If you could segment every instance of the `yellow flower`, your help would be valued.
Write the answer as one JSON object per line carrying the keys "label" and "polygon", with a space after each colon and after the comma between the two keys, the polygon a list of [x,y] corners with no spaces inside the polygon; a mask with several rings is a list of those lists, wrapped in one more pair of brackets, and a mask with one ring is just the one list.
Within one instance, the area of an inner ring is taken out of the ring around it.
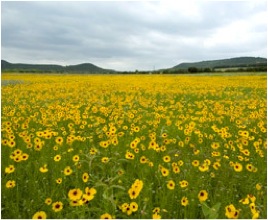
{"label": "yellow flower", "polygon": [[143,187],[143,181],[138,179],[136,179],[134,183],[133,183],[131,187],[128,191],[129,197],[132,199],[134,199],[138,197]]}
{"label": "yellow flower", "polygon": [[131,148],[134,149],[137,147],[138,142],[136,142],[135,140],[131,142],[130,145]]}
{"label": "yellow flower", "polygon": [[102,147],[105,148],[107,148],[109,145],[108,141],[102,141],[98,144]]}
{"label": "yellow flower", "polygon": [[169,170],[163,167],[160,167],[160,170],[162,174],[162,176],[168,176],[169,174]]}
{"label": "yellow flower", "polygon": [[16,142],[13,140],[11,140],[7,142],[7,145],[11,148],[12,148],[16,146]]}
{"label": "yellow flower", "polygon": [[215,178],[215,173],[213,172],[210,173],[211,178]]}
{"label": "yellow flower", "polygon": [[249,204],[249,198],[247,197],[238,201],[241,202],[243,204]]}
{"label": "yellow flower", "polygon": [[259,213],[261,212],[257,211],[254,213],[252,213],[252,219],[258,219],[259,217]]}
{"label": "yellow flower", "polygon": [[15,169],[14,165],[9,165],[9,166],[5,168],[5,173],[8,173],[9,174],[14,172],[15,170]]}
{"label": "yellow flower", "polygon": [[197,160],[193,160],[192,163],[193,166],[195,167],[199,166],[200,162]]}
{"label": "yellow flower", "polygon": [[240,172],[244,169],[243,168],[242,164],[241,164],[237,162],[234,164],[234,169],[236,172]]}
{"label": "yellow flower", "polygon": [[160,207],[156,207],[153,209],[153,213],[160,213]]}
{"label": "yellow flower", "polygon": [[184,162],[181,160],[179,160],[178,163],[179,166],[183,166]]}
{"label": "yellow flower", "polygon": [[189,203],[188,198],[184,196],[183,198],[182,196],[181,202],[182,207],[183,206],[187,206]]}
{"label": "yellow flower", "polygon": [[91,188],[87,187],[85,189],[85,194],[83,194],[83,197],[88,201],[93,200],[95,195],[97,192],[95,188]]}
{"label": "yellow flower", "polygon": [[249,204],[250,209],[252,214],[255,214],[257,212],[255,203],[253,202]]}
{"label": "yellow flower", "polygon": [[17,149],[13,151],[14,154],[18,156],[22,154],[22,150],[18,149]]}
{"label": "yellow flower", "polygon": [[164,156],[163,159],[163,161],[167,163],[170,162],[171,159],[170,156],[166,155],[168,156]]}
{"label": "yellow flower", "polygon": [[21,158],[21,159],[25,161],[28,160],[29,156],[28,154],[24,153],[20,156]]}
{"label": "yellow flower", "polygon": [[78,155],[74,155],[72,159],[74,162],[78,162],[79,160],[79,156]]}
{"label": "yellow flower", "polygon": [[257,183],[256,186],[256,188],[258,191],[261,190],[262,186],[260,183]]}
{"label": "yellow flower", "polygon": [[196,149],[194,149],[194,155],[198,155],[200,152],[200,150]]}
{"label": "yellow flower", "polygon": [[152,219],[161,219],[161,215],[157,214],[159,213],[155,213],[152,215]]}
{"label": "yellow flower", "polygon": [[59,201],[56,202],[55,201],[52,205],[52,208],[54,212],[58,212],[62,210],[63,208],[63,203]]}
{"label": "yellow flower", "polygon": [[75,206],[80,206],[84,204],[83,201],[84,200],[71,200],[69,204],[71,204],[69,205],[74,207]]}
{"label": "yellow flower", "polygon": [[82,179],[84,183],[88,182],[89,178],[89,174],[87,173],[83,173],[82,178]]}
{"label": "yellow flower", "polygon": [[16,162],[21,162],[22,160],[22,159],[21,155],[17,155],[19,156],[16,156],[12,159]]}
{"label": "yellow flower", "polygon": [[220,146],[221,145],[217,142],[213,142],[211,145],[211,148],[215,149],[215,150],[219,148]]}
{"label": "yellow flower", "polygon": [[167,188],[171,190],[174,190],[175,186],[175,182],[173,180],[169,180],[167,184]]}
{"label": "yellow flower", "polygon": [[45,201],[46,204],[49,205],[52,203],[52,199],[51,198],[47,198]]}
{"label": "yellow flower", "polygon": [[216,170],[218,170],[221,165],[220,162],[217,161],[213,163],[213,168]]}
{"label": "yellow flower", "polygon": [[7,188],[14,188],[16,186],[16,182],[13,180],[9,180],[8,182],[7,180],[6,187]]}
{"label": "yellow flower", "polygon": [[168,136],[167,133],[163,133],[161,136],[164,138],[166,138]]}
{"label": "yellow flower", "polygon": [[211,161],[209,159],[205,159],[204,162],[206,164],[209,166],[211,165]]}
{"label": "yellow flower", "polygon": [[112,216],[110,214],[106,213],[104,215],[103,213],[100,217],[100,219],[112,219]]}
{"label": "yellow flower", "polygon": [[225,207],[225,216],[230,219],[237,219],[239,215],[239,211],[237,210],[236,209],[233,204],[229,204],[231,205]]}
{"label": "yellow flower", "polygon": [[94,147],[90,149],[90,155],[94,155],[99,151]]}
{"label": "yellow flower", "polygon": [[56,139],[55,140],[58,145],[62,145],[63,143],[63,138],[61,137],[56,137]]}
{"label": "yellow flower", "polygon": [[245,130],[239,130],[238,133],[240,136],[247,138],[249,137],[249,132]]}
{"label": "yellow flower", "polygon": [[33,215],[32,219],[46,219],[47,217],[46,213],[43,211],[39,211],[37,212]]}
{"label": "yellow flower", "polygon": [[153,167],[154,165],[154,163],[150,161],[148,164],[149,167]]}
{"label": "yellow flower", "polygon": [[172,167],[174,173],[180,173],[180,169],[179,166],[176,165]]}
{"label": "yellow flower", "polygon": [[108,157],[104,157],[101,159],[102,163],[108,163],[109,162],[109,158]]}
{"label": "yellow flower", "polygon": [[247,195],[247,196],[253,204],[254,202],[255,204],[256,198],[254,195],[250,194]]}
{"label": "yellow flower", "polygon": [[61,160],[61,156],[60,155],[56,155],[55,157],[54,155],[54,161],[55,161],[57,162]]}
{"label": "yellow flower", "polygon": [[157,149],[155,148],[159,145],[154,141],[156,140],[152,140],[149,142],[149,146],[148,149]]}
{"label": "yellow flower", "polygon": [[41,151],[43,146],[43,144],[41,143],[36,144],[34,145],[34,149],[37,151]]}
{"label": "yellow flower", "polygon": [[71,166],[67,166],[64,170],[64,174],[67,176],[72,174],[72,169],[69,167]]}
{"label": "yellow flower", "polygon": [[208,194],[206,190],[201,190],[198,195],[199,201],[202,202],[206,201],[208,197]]}
{"label": "yellow flower", "polygon": [[72,148],[68,148],[67,152],[71,152],[75,149]]}
{"label": "yellow flower", "polygon": [[198,168],[201,172],[205,172],[209,170],[209,166],[205,163],[198,167]]}
{"label": "yellow flower", "polygon": [[134,188],[130,188],[128,191],[129,196],[132,200],[133,199],[137,198],[138,194],[136,189]]}
{"label": "yellow flower", "polygon": [[131,202],[129,206],[130,206],[133,212],[136,212],[138,209],[138,204],[135,202]]}
{"label": "yellow flower", "polygon": [[251,164],[247,164],[246,167],[246,168],[249,172],[253,172],[254,168],[255,167]]}
{"label": "yellow flower", "polygon": [[117,171],[118,176],[119,175],[120,176],[124,174],[124,170],[120,169]]}
{"label": "yellow flower", "polygon": [[245,156],[249,156],[250,155],[250,151],[247,149],[245,149],[241,151]]}
{"label": "yellow flower", "polygon": [[120,206],[120,210],[121,209],[123,213],[127,212],[127,211],[129,208],[129,204],[128,203],[124,203]]}
{"label": "yellow flower", "polygon": [[124,211],[128,214],[126,215],[131,215],[132,213],[132,209],[129,205],[126,207],[126,211]]}
{"label": "yellow flower", "polygon": [[47,165],[46,163],[44,166],[40,167],[39,171],[43,173],[44,173],[48,172]]}
{"label": "yellow flower", "polygon": [[145,156],[141,156],[140,159],[140,163],[142,163],[143,164],[147,162],[147,158]]}
{"label": "yellow flower", "polygon": [[211,153],[212,158],[213,157],[218,157],[222,154],[220,152],[214,151]]}
{"label": "yellow flower", "polygon": [[62,178],[58,178],[57,180],[56,178],[56,183],[61,184],[62,182]]}
{"label": "yellow flower", "polygon": [[187,187],[189,183],[187,182],[189,181],[183,180],[178,183],[180,183],[180,187],[183,188]]}
{"label": "yellow flower", "polygon": [[69,190],[68,195],[69,199],[73,201],[76,201],[80,199],[83,193],[82,192],[79,188],[77,189],[73,189]]}
{"label": "yellow flower", "polygon": [[128,151],[127,151],[125,155],[125,158],[128,159],[132,159],[132,161],[135,157],[136,156],[132,153]]}

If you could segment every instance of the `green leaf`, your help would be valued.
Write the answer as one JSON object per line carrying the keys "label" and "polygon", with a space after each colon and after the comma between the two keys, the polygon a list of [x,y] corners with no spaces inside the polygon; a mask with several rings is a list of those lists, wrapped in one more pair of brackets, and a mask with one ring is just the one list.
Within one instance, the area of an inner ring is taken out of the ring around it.
{"label": "green leaf", "polygon": [[204,203],[200,203],[202,204],[202,209],[203,213],[207,219],[208,215],[209,217],[210,211],[210,206],[209,208],[205,202],[202,202]]}
{"label": "green leaf", "polygon": [[124,190],[125,190],[125,187],[118,185],[111,185],[110,188],[118,188]]}
{"label": "green leaf", "polygon": [[219,203],[217,203],[211,208],[213,209],[217,212],[218,212],[221,205],[221,203],[217,202]]}
{"label": "green leaf", "polygon": [[202,208],[203,214],[204,214],[206,218],[210,219],[214,219],[218,218],[219,212],[219,210],[221,203],[216,203],[211,209],[206,203],[202,203]]}

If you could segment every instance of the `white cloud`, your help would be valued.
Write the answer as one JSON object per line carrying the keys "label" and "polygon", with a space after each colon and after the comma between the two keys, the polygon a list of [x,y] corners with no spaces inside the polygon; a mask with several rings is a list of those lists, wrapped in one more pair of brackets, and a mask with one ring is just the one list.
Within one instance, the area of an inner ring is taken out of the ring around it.
{"label": "white cloud", "polygon": [[266,1],[259,1],[253,0],[251,1],[134,1],[66,2],[2,2],[2,48],[1,52],[2,58],[12,62],[41,63],[57,63],[66,65],[86,62],[90,62],[105,68],[120,70],[151,69],[155,66],[157,68],[165,68],[174,66],[183,61],[195,61],[211,59],[229,58],[236,56],[267,56],[267,20]]}

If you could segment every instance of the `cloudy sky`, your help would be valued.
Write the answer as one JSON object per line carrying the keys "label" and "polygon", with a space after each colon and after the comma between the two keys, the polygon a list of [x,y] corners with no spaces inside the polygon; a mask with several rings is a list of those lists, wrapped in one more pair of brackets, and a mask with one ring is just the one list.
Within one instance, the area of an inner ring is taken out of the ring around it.
{"label": "cloudy sky", "polygon": [[267,1],[258,0],[238,1],[177,1],[161,1],[71,1],[21,2],[1,1],[1,58],[13,63],[28,63],[72,65],[87,62],[106,68],[118,70],[148,70],[172,67],[182,62],[190,62],[244,56],[267,57]]}

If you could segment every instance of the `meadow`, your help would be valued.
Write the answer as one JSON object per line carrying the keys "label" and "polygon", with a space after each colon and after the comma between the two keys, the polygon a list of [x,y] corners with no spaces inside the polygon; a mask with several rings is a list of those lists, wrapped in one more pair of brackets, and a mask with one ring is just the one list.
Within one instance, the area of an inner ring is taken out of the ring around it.
{"label": "meadow", "polygon": [[117,218],[128,219],[175,218],[179,219],[188,218],[243,218],[267,218],[267,85],[267,74],[188,75],[52,75],[2,74],[1,104],[1,218],[88,218],[93,219]]}

